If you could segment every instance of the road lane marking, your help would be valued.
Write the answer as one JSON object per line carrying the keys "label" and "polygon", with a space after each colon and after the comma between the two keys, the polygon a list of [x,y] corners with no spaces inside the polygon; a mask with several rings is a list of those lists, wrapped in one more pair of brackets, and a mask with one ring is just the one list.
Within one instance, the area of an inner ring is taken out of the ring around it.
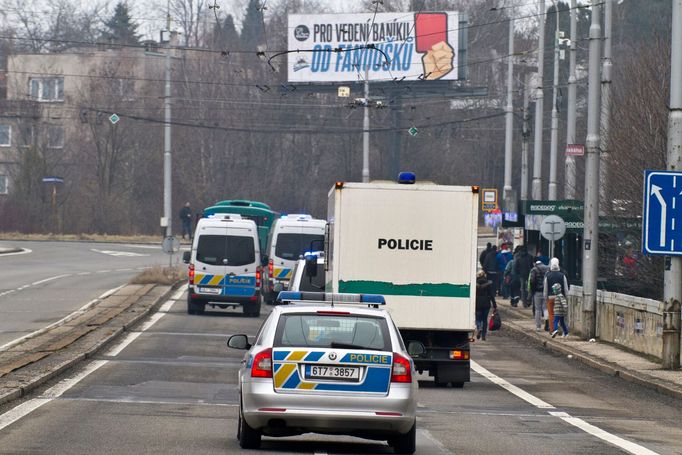
{"label": "road lane marking", "polygon": [[6,253],[0,254],[0,257],[10,256],[17,255],[27,254],[32,253],[32,250],[30,249],[21,249],[23,250],[18,252]]}
{"label": "road lane marking", "polygon": [[71,276],[71,274],[61,274],[63,275],[59,275],[51,277],[41,280],[31,283],[31,286],[35,286],[41,284],[58,279],[66,277]]}
{"label": "road lane marking", "polygon": [[[96,303],[101,300],[101,296],[100,298],[94,299],[90,301],[80,308],[61,319],[47,326],[9,342],[1,346],[0,347],[0,352],[10,348],[26,340],[42,334],[51,329],[62,325],[81,315]],[[120,289],[120,287],[110,291],[115,291],[116,289]],[[108,290],[103,295],[109,292]],[[0,294],[1,297],[4,294]]]}
{"label": "road lane marking", "polygon": [[564,412],[549,412],[552,416],[558,417],[570,424],[596,437],[619,447],[633,454],[640,455],[658,455],[657,453],[644,447],[607,432],[579,418],[573,417]]}
{"label": "road lane marking", "polygon": [[[647,448],[610,433],[600,428],[588,423],[582,419],[570,416],[567,412],[549,411],[547,411],[551,416],[559,418],[568,423],[595,437],[635,455],[657,455],[659,454]],[[545,402],[503,379],[487,370],[475,361],[471,361],[470,363],[473,370],[482,376],[520,398],[541,409],[557,409],[552,405]]]}
{"label": "road lane marking", "polygon": [[91,249],[91,251],[112,256],[117,257],[146,257],[150,254],[145,254],[133,252],[120,251],[112,250],[107,250]]}
{"label": "road lane marking", "polygon": [[529,403],[541,409],[555,409],[554,406],[526,392],[520,388],[512,384],[487,370],[475,361],[470,361],[471,367],[475,372],[520,398]]}
{"label": "road lane marking", "polygon": [[[418,440],[421,439],[426,439],[432,445],[441,452],[448,454],[452,452],[449,450],[437,439],[427,430],[423,429],[417,429],[417,436]],[[420,450],[424,449],[424,444],[418,444]]]}
{"label": "road lane marking", "polygon": [[[13,408],[0,416],[0,430],[1,430],[31,413],[35,410],[57,398],[88,376],[103,366],[109,363],[109,360],[96,360],[90,362],[78,373],[59,382],[45,391],[40,397],[29,400]],[[155,313],[150,319],[143,324],[140,331],[131,335],[138,335],[133,337],[128,337],[121,343],[107,353],[108,356],[115,356],[119,353],[136,338],[143,332],[153,326],[157,321],[163,317],[166,313]],[[87,306],[93,304],[97,299],[85,305]],[[3,345],[0,349],[1,350],[8,345]],[[177,291],[174,296],[180,294]]]}

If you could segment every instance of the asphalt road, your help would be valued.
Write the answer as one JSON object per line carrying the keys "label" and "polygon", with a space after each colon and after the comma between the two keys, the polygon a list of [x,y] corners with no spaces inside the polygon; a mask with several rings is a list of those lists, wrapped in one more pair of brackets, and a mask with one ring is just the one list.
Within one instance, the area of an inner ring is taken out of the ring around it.
{"label": "asphalt road", "polygon": [[[59,383],[50,384],[21,403],[0,409],[0,454],[185,454],[256,453],[240,450],[236,439],[237,409],[237,370],[244,351],[229,350],[224,344],[230,333],[254,334],[271,307],[267,307],[259,319],[246,318],[236,311],[209,311],[203,316],[187,316],[184,296],[179,293],[144,324],[95,359],[89,360]],[[511,454],[624,454],[624,447],[637,454],[682,454],[682,404],[668,397],[603,374],[564,357],[553,355],[501,331],[491,334],[487,342],[476,342],[472,350],[477,372],[463,389],[435,388],[427,377],[420,383],[418,421],[418,454],[464,453]],[[385,443],[345,437],[309,435],[290,438],[264,438],[262,453],[350,454],[392,453]]]}
{"label": "asphalt road", "polygon": [[168,256],[161,251],[160,245],[141,245],[74,242],[15,242],[11,245],[29,250],[23,254],[0,255],[0,346],[57,321],[83,306],[108,290],[124,284],[146,267],[168,264]]}

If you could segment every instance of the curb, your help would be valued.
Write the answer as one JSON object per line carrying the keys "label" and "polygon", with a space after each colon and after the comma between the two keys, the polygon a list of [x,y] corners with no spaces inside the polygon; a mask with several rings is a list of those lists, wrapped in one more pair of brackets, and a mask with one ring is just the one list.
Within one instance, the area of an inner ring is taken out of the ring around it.
{"label": "curb", "polygon": [[17,253],[24,251],[22,248],[0,248],[0,255],[6,254]]}
{"label": "curb", "polygon": [[[9,388],[4,388],[0,385],[0,406],[25,396],[30,392],[45,383],[72,368],[82,361],[93,357],[101,351],[109,344],[118,338],[145,318],[157,310],[183,283],[168,286],[168,288],[164,293],[157,297],[153,303],[141,311],[131,320],[121,326],[115,327],[111,327],[111,332],[85,351],[74,355],[52,368],[42,374],[33,377],[28,381],[20,386]],[[137,305],[140,299],[132,305]],[[69,350],[68,345],[64,350]]]}
{"label": "curb", "polygon": [[[529,333],[526,329],[519,326],[515,323],[513,319],[510,318],[503,323],[502,329],[508,329],[540,344],[545,348],[551,351],[566,355],[572,355],[574,359],[588,366],[611,376],[618,377],[626,381],[657,391],[661,393],[678,399],[682,399],[682,390],[661,382],[654,378],[639,373],[634,371],[625,369],[609,362],[601,361],[580,351],[533,333]],[[504,308],[502,313],[507,313]]]}

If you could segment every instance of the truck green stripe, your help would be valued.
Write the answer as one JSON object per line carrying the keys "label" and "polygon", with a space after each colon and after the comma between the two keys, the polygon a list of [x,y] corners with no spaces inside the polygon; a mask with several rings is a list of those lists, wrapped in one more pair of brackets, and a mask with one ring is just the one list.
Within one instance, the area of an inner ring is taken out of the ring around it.
{"label": "truck green stripe", "polygon": [[339,284],[339,292],[344,293],[356,293],[409,296],[438,297],[449,297],[470,298],[470,284],[434,283],[424,283],[396,284],[389,282],[379,281],[357,280],[344,281],[340,279]]}

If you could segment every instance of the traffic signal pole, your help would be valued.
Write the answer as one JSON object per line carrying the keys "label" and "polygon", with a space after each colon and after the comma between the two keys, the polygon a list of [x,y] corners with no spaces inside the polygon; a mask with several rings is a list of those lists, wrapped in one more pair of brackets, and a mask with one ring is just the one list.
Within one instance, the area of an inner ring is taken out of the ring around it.
{"label": "traffic signal pole", "polygon": [[[672,11],[671,71],[670,97],[668,122],[667,169],[680,172],[682,168],[682,0],[673,0]],[[662,366],[667,369],[676,369],[680,367],[680,302],[682,298],[682,257],[678,256],[669,257],[670,263],[666,262],[666,267],[664,273],[664,309],[663,332]]]}

